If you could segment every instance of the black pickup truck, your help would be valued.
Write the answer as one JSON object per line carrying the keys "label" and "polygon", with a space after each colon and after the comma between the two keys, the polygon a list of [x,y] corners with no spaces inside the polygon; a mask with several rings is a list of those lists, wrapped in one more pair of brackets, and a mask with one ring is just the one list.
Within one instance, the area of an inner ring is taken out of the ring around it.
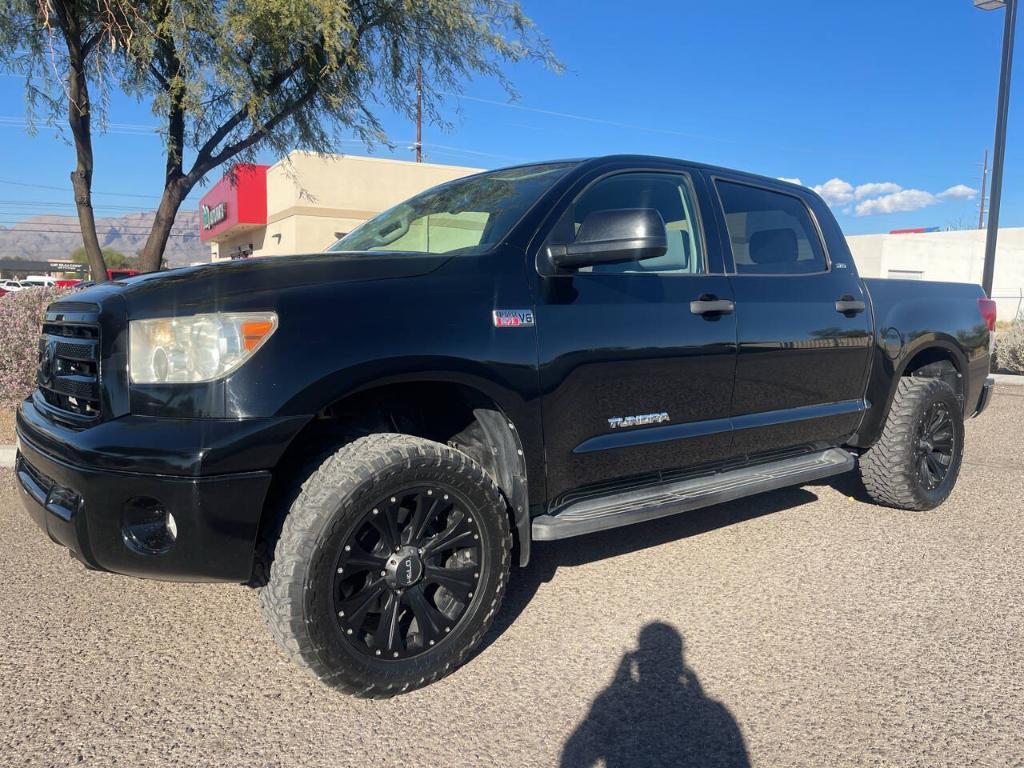
{"label": "black pickup truck", "polygon": [[513,560],[526,567],[533,543],[582,535],[856,470],[873,500],[906,510],[930,510],[949,496],[961,466],[965,419],[986,408],[994,304],[974,285],[860,279],[842,232],[824,202],[810,190],[774,179],[659,157],[615,156],[530,165],[483,173],[431,189],[365,223],[324,253],[221,263],[137,277],[87,289],[50,305],[42,331],[37,389],[19,407],[17,475],[27,509],[43,530],[89,568],[159,579],[247,583],[260,588],[265,623],[287,654],[329,685],[358,696],[384,697],[430,684],[466,660],[499,609]]}

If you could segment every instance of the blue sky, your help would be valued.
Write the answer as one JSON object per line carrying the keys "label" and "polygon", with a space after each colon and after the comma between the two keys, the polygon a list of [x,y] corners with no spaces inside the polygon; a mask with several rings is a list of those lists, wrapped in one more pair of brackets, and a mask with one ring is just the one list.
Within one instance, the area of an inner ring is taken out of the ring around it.
{"label": "blue sky", "polygon": [[[520,96],[512,107],[498,84],[482,80],[466,83],[463,98],[448,97],[449,128],[425,127],[427,160],[492,168],[523,161],[622,152],[650,153],[694,159],[822,186],[848,235],[917,226],[976,226],[982,155],[992,142],[1003,12],[981,12],[968,0],[863,0],[853,3],[800,0],[724,2],[543,2],[525,0],[523,4],[567,68],[559,76],[530,63],[508,68]],[[43,125],[35,137],[27,137],[21,122],[25,114],[22,82],[14,77],[0,75],[0,226],[34,213],[73,213],[67,176],[74,163],[72,148]],[[99,216],[155,206],[162,181],[161,140],[148,129],[157,123],[147,106],[116,96],[111,100],[111,132],[96,138],[96,189]],[[1019,183],[1024,165],[1024,54],[1021,50],[1012,98],[1002,217],[1003,226],[1024,226],[1024,186]],[[414,129],[407,119],[384,113],[385,129],[399,148],[376,147],[375,154],[408,157]],[[343,143],[338,148],[357,154],[367,153],[358,143]]]}

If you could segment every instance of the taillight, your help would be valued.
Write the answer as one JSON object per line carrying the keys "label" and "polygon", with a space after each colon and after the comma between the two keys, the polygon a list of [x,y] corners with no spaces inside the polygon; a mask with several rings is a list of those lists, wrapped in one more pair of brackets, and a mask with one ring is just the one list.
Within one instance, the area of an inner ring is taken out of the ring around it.
{"label": "taillight", "polygon": [[997,305],[995,300],[987,298],[978,298],[978,305],[987,326],[990,332],[994,332],[996,327],[997,315]]}

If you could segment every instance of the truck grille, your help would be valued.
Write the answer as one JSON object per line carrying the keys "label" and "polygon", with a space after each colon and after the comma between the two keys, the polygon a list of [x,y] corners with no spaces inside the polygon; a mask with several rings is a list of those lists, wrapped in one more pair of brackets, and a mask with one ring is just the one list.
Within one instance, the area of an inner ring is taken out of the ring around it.
{"label": "truck grille", "polygon": [[98,321],[98,307],[93,304],[68,302],[52,305],[47,311],[39,344],[39,360],[37,372],[38,393],[57,419],[64,413],[71,424],[80,426],[99,418],[101,411],[100,384],[100,327]]}

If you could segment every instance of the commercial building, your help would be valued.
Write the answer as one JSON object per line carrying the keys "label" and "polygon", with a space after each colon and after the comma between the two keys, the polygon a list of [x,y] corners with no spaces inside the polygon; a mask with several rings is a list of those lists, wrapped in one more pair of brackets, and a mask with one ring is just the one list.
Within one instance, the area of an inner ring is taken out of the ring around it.
{"label": "commercial building", "polygon": [[[973,229],[956,231],[909,232],[887,234],[848,236],[847,240],[861,275],[867,277],[981,283],[984,260],[986,232]],[[1014,320],[1024,307],[1024,228],[1001,228],[999,232],[993,286],[993,298],[997,300],[999,320]]]}
{"label": "commercial building", "polygon": [[432,186],[478,172],[475,168],[346,155],[325,155],[293,151],[283,160],[273,165],[241,165],[211,188],[200,202],[202,241],[210,245],[212,260],[258,256],[282,255],[320,251],[368,219],[404,200]]}

